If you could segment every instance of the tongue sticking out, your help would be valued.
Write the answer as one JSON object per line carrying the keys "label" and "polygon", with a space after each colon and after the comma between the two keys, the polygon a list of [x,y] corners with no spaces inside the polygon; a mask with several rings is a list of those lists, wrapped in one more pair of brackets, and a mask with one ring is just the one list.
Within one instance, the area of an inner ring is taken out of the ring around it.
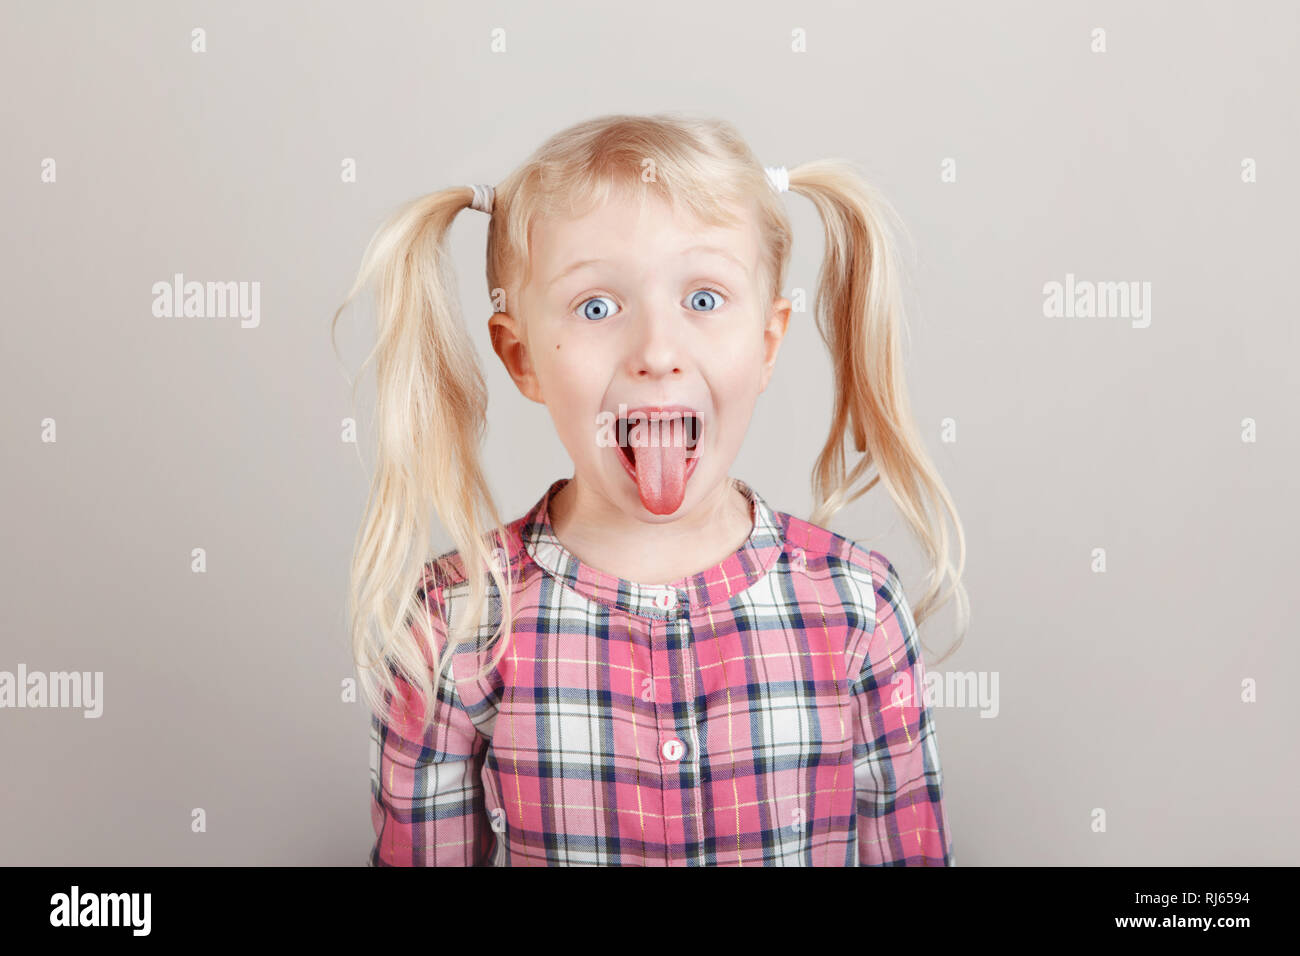
{"label": "tongue sticking out", "polygon": [[[654,514],[671,514],[681,506],[685,493],[686,448],[679,429],[672,428],[668,422],[648,424],[647,429],[652,444],[648,447],[632,447],[632,451],[640,498],[645,508]],[[660,426],[658,447],[654,447],[654,433]]]}

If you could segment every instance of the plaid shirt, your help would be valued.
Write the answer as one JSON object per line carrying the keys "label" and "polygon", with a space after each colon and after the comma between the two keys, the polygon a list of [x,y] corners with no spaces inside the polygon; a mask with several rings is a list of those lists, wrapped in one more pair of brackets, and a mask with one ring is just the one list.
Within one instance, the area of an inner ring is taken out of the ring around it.
{"label": "plaid shirt", "polygon": [[[397,677],[400,701],[385,693],[386,721],[372,715],[370,751],[371,815],[377,839],[366,862],[371,866],[679,865],[954,865],[952,845],[941,793],[941,771],[931,710],[923,705],[924,669],[915,625],[895,570],[887,559],[839,535],[770,508],[745,482],[734,482],[750,501],[754,528],[745,545],[717,565],[664,586],[640,585],[584,565],[558,541],[549,522],[547,502],[569,479],[561,478],[526,515],[509,524],[509,560],[518,583],[511,642],[498,667],[475,679],[497,648],[483,650],[501,610],[491,599],[475,643],[458,645],[438,689],[435,722],[420,736],[423,702],[404,679]],[[426,588],[440,654],[469,586],[455,551],[426,568]]]}

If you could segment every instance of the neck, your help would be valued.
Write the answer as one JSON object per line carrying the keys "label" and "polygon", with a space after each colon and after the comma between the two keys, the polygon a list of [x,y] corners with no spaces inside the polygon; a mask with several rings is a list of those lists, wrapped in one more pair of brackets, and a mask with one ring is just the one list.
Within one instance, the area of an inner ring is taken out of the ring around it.
{"label": "neck", "polygon": [[668,522],[647,522],[628,515],[615,504],[584,485],[576,475],[547,503],[552,529],[562,545],[584,563],[602,572],[641,584],[654,585],[667,584],[716,565],[744,545],[753,530],[750,501],[727,477],[691,510]]}

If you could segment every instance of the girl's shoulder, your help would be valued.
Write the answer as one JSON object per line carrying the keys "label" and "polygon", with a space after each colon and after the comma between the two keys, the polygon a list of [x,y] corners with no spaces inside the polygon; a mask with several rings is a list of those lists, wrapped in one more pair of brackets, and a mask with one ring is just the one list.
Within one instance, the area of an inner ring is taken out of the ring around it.
{"label": "girl's shoulder", "polygon": [[[915,653],[915,628],[899,575],[886,555],[860,542],[797,518],[780,515],[786,534],[786,556],[791,573],[804,573],[821,582],[840,603],[844,622],[850,629],[848,666],[850,673],[861,674],[863,669],[884,665],[872,657],[872,646],[889,663],[889,649],[905,649],[909,660]],[[881,632],[886,634],[885,643],[874,643]]]}
{"label": "girl's shoulder", "polygon": [[[424,581],[426,589],[443,594],[450,591],[468,590],[468,576],[464,558],[458,549],[451,549],[441,553],[426,563],[424,570]],[[525,550],[522,538],[522,528],[528,516],[524,515],[505,525],[508,548],[496,547],[489,552],[492,560],[504,571],[508,566],[516,578],[525,556]]]}
{"label": "girl's shoulder", "polygon": [[870,584],[873,591],[897,578],[895,568],[885,555],[856,540],[783,512],[777,512],[777,521],[782,526],[786,557],[792,565],[803,565],[804,569],[846,573]]}

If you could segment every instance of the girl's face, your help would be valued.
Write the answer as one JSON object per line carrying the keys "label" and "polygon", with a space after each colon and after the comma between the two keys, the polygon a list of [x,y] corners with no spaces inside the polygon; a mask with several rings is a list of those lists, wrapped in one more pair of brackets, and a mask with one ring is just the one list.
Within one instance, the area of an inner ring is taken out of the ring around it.
{"label": "girl's face", "polygon": [[[537,222],[533,231],[531,275],[513,308],[493,315],[489,323],[494,347],[524,396],[546,405],[575,467],[575,480],[624,511],[649,521],[687,512],[719,490],[742,443],[758,396],[767,386],[788,321],[790,304],[785,298],[759,302],[759,236],[751,212],[737,228],[708,227],[683,211],[676,214],[658,197],[648,197],[644,207],[629,199],[614,201],[577,220]],[[649,411],[673,406],[699,423],[652,424],[667,417]],[[625,435],[630,448],[628,458],[616,442]],[[638,430],[636,409],[647,409]],[[631,419],[620,435],[619,417]]]}

